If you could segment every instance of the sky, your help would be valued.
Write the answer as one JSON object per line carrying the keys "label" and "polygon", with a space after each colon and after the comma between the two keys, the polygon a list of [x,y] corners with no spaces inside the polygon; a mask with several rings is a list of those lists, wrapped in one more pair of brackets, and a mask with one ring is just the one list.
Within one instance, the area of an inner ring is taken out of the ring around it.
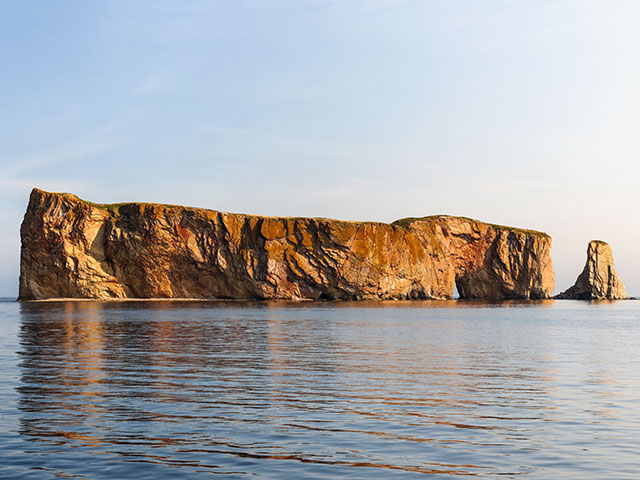
{"label": "sky", "polygon": [[415,0],[95,1],[0,1],[0,296],[16,296],[19,271],[19,229],[31,188],[71,192],[94,202],[146,201],[197,206],[226,211],[277,216],[318,216],[351,220],[392,221],[399,218],[437,214],[463,215],[494,223],[541,230],[552,235],[556,293],[569,287],[583,268],[588,240],[601,239],[612,245],[617,269],[630,294],[640,295],[640,161],[640,1],[538,0],[506,1]]}

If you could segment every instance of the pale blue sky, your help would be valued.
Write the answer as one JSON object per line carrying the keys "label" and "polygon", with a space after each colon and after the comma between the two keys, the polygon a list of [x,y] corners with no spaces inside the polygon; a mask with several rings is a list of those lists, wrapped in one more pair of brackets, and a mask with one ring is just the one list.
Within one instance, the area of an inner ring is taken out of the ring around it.
{"label": "pale blue sky", "polygon": [[96,202],[153,201],[267,215],[325,216],[345,219],[390,221],[402,217],[446,213],[546,231],[553,236],[557,291],[569,287],[583,266],[587,241],[600,238],[612,244],[618,270],[630,293],[640,294],[639,158],[640,143],[640,1],[426,1],[418,0],[264,1],[0,1],[0,296],[16,296],[19,259],[19,227],[31,187],[72,192]]}

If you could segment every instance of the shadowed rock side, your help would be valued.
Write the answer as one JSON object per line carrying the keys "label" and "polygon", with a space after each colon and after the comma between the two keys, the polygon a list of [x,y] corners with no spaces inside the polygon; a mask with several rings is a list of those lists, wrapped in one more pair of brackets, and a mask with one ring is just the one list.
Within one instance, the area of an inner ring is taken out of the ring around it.
{"label": "shadowed rock side", "polygon": [[627,295],[625,287],[614,269],[614,264],[612,250],[608,244],[602,241],[594,241],[589,242],[587,250],[587,260],[584,268],[582,272],[578,277],[574,285],[567,290],[556,296],[557,299],[580,299],[584,300],[599,299],[626,299]]}
{"label": "shadowed rock side", "polygon": [[460,217],[441,216],[402,220],[389,224],[370,222],[350,222],[316,218],[276,218],[227,213],[187,207],[139,203],[99,205],[84,201],[71,194],[49,193],[34,188],[21,229],[21,256],[20,299],[73,298],[220,298],[243,299],[451,299],[455,283],[462,298],[488,299],[549,298],[553,289],[553,274],[550,254],[551,238],[544,233],[498,226]]}

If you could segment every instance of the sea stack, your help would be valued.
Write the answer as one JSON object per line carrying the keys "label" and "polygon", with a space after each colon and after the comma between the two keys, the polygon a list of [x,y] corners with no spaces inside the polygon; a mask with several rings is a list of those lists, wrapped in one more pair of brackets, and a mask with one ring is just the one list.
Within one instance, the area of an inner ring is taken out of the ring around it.
{"label": "sea stack", "polygon": [[594,240],[588,243],[587,254],[587,260],[584,268],[573,286],[555,297],[559,299],[572,299],[589,300],[608,299],[612,300],[617,299],[626,299],[627,295],[625,287],[615,270],[612,249],[606,242]]}
{"label": "sea stack", "polygon": [[490,224],[462,217],[442,216],[403,219],[393,223],[340,221],[322,218],[280,218],[228,213],[191,207],[143,203],[131,203],[104,205],[85,201],[72,194],[52,193],[33,189],[21,229],[21,268],[19,298],[23,300],[58,298],[151,298],[356,300],[365,299],[451,299],[456,285],[462,299],[550,299],[554,284],[551,256],[551,237],[545,233]]}

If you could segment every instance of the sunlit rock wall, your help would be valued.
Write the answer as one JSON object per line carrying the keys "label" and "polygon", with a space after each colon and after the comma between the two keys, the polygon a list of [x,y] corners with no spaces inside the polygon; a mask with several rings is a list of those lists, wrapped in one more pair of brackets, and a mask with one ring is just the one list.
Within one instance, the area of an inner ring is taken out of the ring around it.
{"label": "sunlit rock wall", "polygon": [[551,238],[544,233],[489,224],[461,217],[439,216],[400,220],[391,224],[368,222],[350,222],[318,218],[279,218],[234,214],[188,207],[139,203],[100,205],[84,201],[71,194],[50,193],[33,189],[21,229],[21,255],[20,300],[56,298],[215,298],[238,299],[451,299],[455,283],[462,298],[488,299],[549,298],[553,289],[553,273],[550,255]]}

